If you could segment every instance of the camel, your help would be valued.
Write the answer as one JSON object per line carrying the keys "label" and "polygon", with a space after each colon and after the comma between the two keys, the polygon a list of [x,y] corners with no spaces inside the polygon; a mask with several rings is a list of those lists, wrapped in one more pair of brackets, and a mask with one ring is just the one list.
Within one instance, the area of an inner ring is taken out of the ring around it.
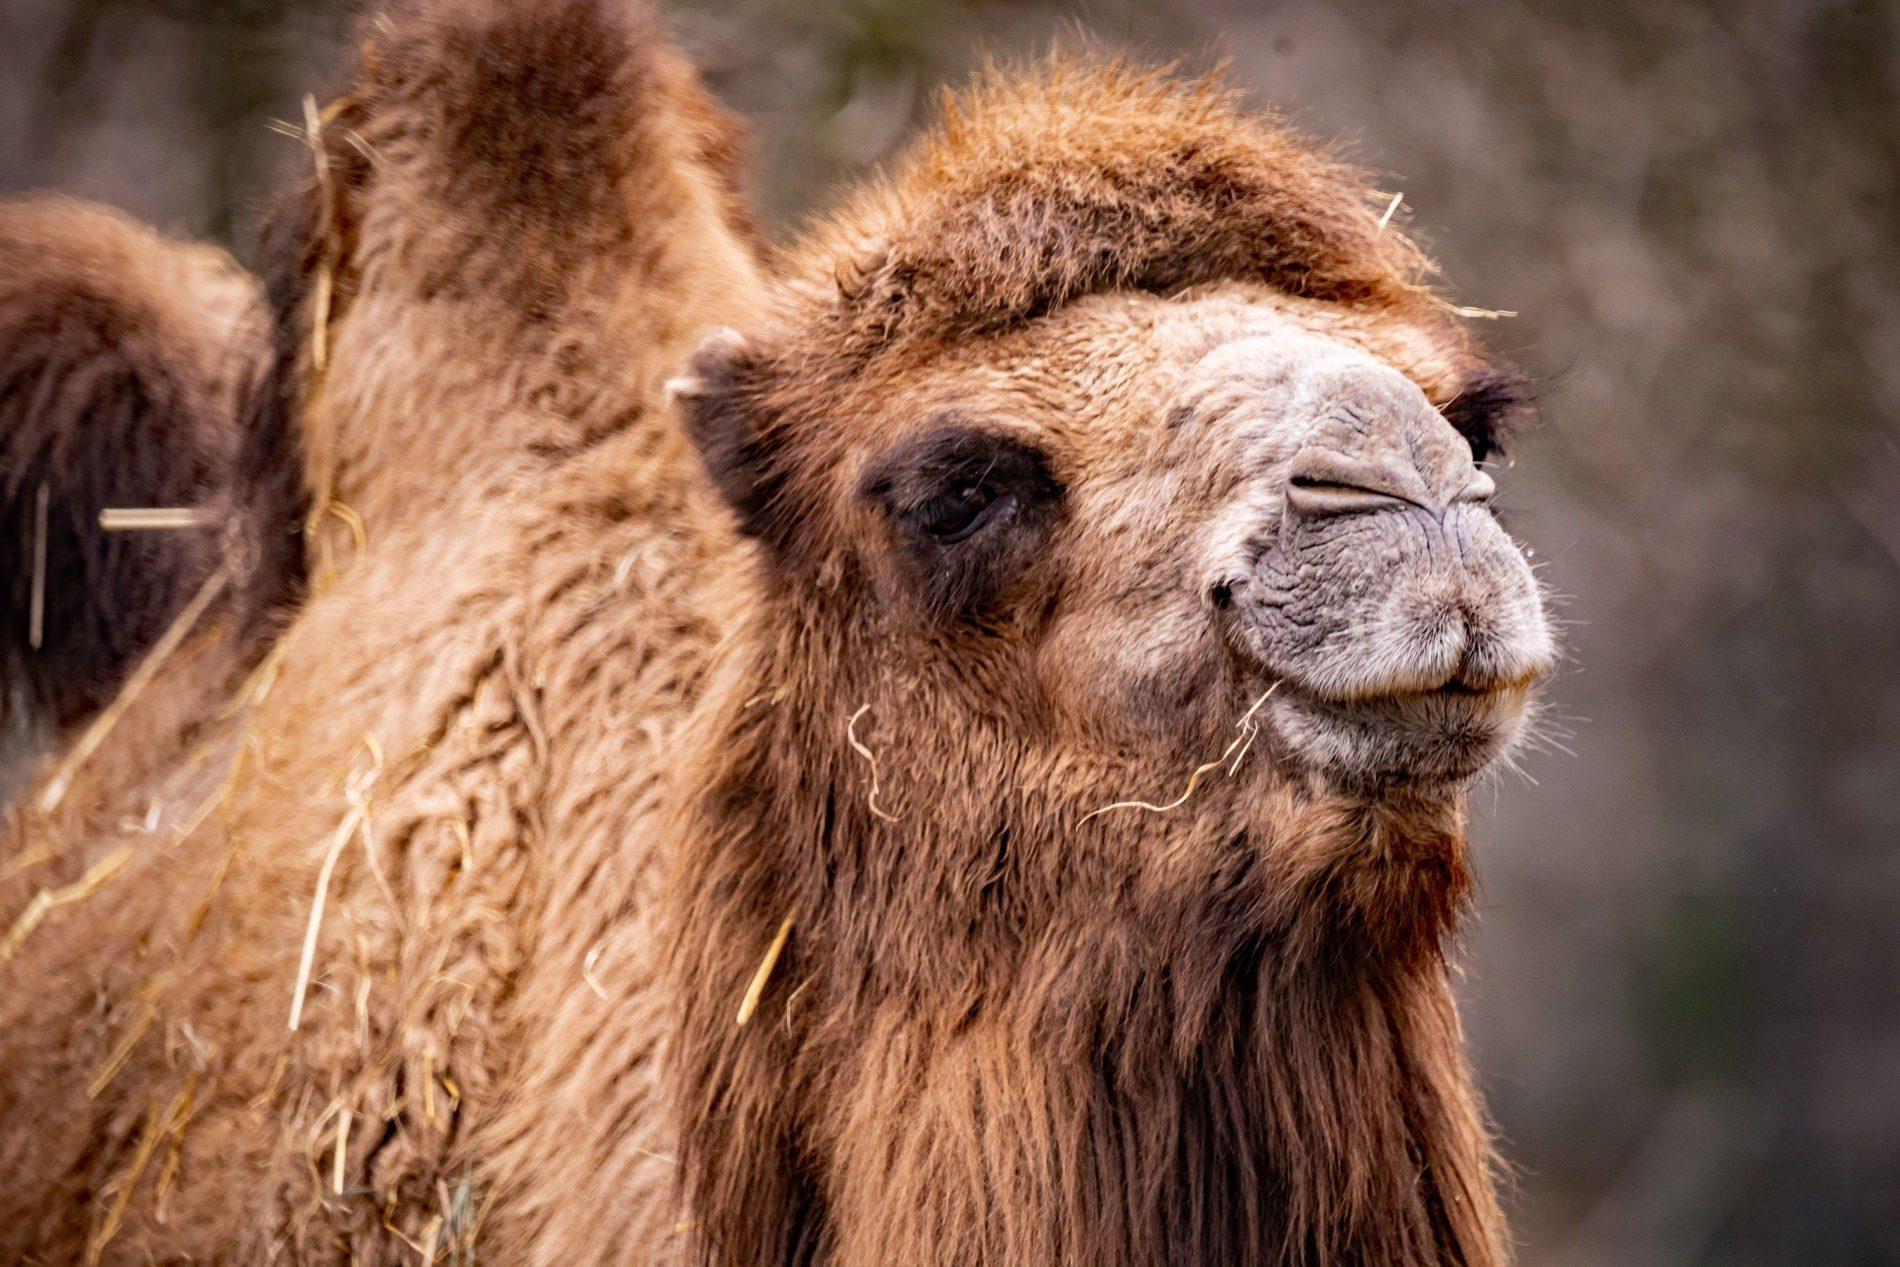
{"label": "camel", "polygon": [[[19,822],[0,857],[55,840],[59,901],[0,950],[0,1251],[28,1260],[758,1264],[1506,1263],[1494,1154],[1463,1052],[1445,955],[1469,894],[1465,789],[1516,742],[1556,651],[1531,571],[1489,510],[1488,458],[1518,414],[1522,391],[1428,284],[1428,261],[1368,198],[1363,177],[1213,83],[1086,57],[983,76],[906,155],[781,250],[764,249],[743,203],[736,132],[644,10],[610,0],[408,0],[369,20],[356,76],[312,137],[318,172],[290,205],[266,268],[278,321],[274,395],[297,420],[325,577],[273,647],[269,671],[172,748],[172,765],[126,795],[122,730],[63,800],[152,803],[143,819]],[[0,889],[0,928],[47,890],[15,879]]]}
{"label": "camel", "polygon": [[[264,358],[265,321],[258,286],[223,250],[162,237],[112,208],[44,195],[0,199],[0,522],[6,525],[4,632],[0,632],[0,803],[42,753],[60,750],[115,697],[139,658],[159,640],[226,559],[243,574],[206,617],[207,625],[233,618],[235,596],[243,594],[247,631],[292,591],[302,552],[284,548],[286,515],[267,512],[280,503],[248,477],[249,463],[282,469],[278,446],[247,444],[241,415]],[[168,531],[106,532],[98,522],[105,508],[195,509],[203,526]],[[221,655],[256,639],[232,636]]]}

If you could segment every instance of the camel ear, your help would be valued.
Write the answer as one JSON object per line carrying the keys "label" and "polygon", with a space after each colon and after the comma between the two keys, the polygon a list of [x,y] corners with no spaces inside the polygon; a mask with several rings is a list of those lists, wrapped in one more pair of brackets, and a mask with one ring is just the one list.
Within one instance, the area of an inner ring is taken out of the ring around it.
{"label": "camel ear", "polygon": [[779,480],[757,418],[756,385],[759,379],[759,358],[753,344],[735,329],[721,328],[706,336],[694,353],[684,374],[667,382],[667,394],[677,402],[684,425],[714,483],[739,516],[743,530],[759,537]]}

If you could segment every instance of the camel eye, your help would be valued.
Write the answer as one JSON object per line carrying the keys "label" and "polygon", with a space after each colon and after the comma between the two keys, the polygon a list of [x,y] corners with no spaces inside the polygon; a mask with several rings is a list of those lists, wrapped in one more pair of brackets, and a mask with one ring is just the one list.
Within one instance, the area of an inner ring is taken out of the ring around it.
{"label": "camel eye", "polygon": [[1012,500],[984,481],[963,481],[931,500],[923,509],[919,517],[923,529],[942,544],[955,544],[972,536]]}
{"label": "camel eye", "polygon": [[910,436],[869,465],[859,485],[860,494],[882,509],[893,531],[896,565],[907,573],[927,608],[939,617],[993,612],[1038,559],[1038,542],[1062,514],[1063,492],[1040,449],[1019,439],[949,418],[937,426]]}

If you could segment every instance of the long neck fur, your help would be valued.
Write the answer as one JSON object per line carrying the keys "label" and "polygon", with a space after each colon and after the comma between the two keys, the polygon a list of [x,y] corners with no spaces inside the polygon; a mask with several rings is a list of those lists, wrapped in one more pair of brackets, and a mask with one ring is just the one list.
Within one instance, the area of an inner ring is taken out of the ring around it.
{"label": "long neck fur", "polygon": [[[1046,795],[1032,754],[1006,755],[994,733],[930,740],[927,721],[878,734],[882,799],[872,807],[865,762],[843,733],[852,708],[784,662],[776,671],[734,674],[720,723],[703,816],[682,852],[676,970],[685,1013],[674,1056],[684,1182],[701,1263],[906,1264],[1500,1264],[1507,1259],[1487,1137],[1471,1089],[1442,951],[1467,894],[1461,803],[1453,796],[1347,800],[1269,776],[1252,830],[1236,837],[1198,817],[1093,835]],[[750,1022],[736,1026],[733,1006],[785,918],[794,928]],[[998,766],[978,779],[943,744],[954,742]],[[806,647],[793,661],[836,664],[840,648]]]}

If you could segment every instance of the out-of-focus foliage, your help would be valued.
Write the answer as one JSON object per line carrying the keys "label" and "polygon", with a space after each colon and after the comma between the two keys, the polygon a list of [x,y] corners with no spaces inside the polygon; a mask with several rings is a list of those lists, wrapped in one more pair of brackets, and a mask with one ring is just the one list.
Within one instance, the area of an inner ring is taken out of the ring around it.
{"label": "out-of-focus foliage", "polygon": [[[1889,4],[1794,0],[1696,4],[1655,0],[1453,0],[1262,4],[1255,0],[1095,0],[1087,5],[951,0],[693,0],[674,17],[721,93],[756,125],[761,201],[784,225],[927,118],[934,91],[988,54],[1025,56],[1060,38],[1232,66],[1232,80],[1383,172],[1464,302],[1523,313],[1498,324],[1496,343],[1546,378],[1543,427],[1519,445],[1506,514],[1563,600],[1573,661],[1554,691],[1550,744],[1478,794],[1484,895],[1466,980],[1476,1057],[1517,1161],[1525,1263],[1577,1267],[1900,1262],[1900,564],[1900,18]],[[268,129],[337,72],[347,23],[339,6],[286,0],[11,0],[0,12],[0,188],[55,185],[114,202],[167,227],[224,238],[244,256],[263,199],[303,161],[298,143]]]}

